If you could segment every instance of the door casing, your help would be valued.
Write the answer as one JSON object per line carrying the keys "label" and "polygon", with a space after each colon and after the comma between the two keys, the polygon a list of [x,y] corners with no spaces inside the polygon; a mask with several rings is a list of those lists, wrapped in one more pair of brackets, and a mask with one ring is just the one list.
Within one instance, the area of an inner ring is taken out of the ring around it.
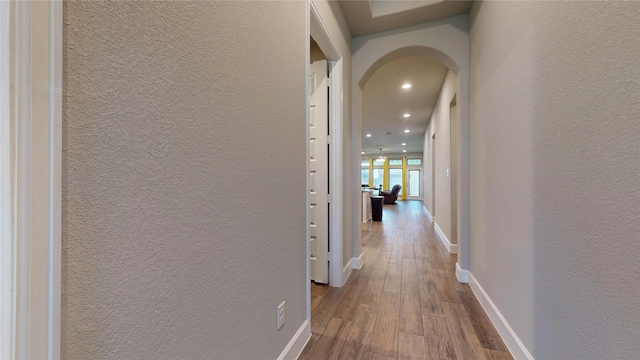
{"label": "door casing", "polygon": [[[313,1],[309,1],[309,15],[307,39],[307,50],[310,45],[309,41],[312,36],[328,59],[331,82],[329,94],[329,125],[331,133],[329,167],[330,177],[329,181],[330,195],[329,212],[330,240],[329,285],[334,286],[342,286],[350,273],[351,269],[342,267],[343,247],[343,215],[344,211],[343,188],[343,165],[344,161],[343,144],[343,116],[344,62],[343,57]],[[307,243],[307,279],[310,283],[309,248]],[[307,296],[308,318],[310,318],[310,289],[308,289]],[[310,60],[307,56],[307,79],[309,79]],[[309,186],[307,182],[307,205],[309,205]],[[309,115],[307,109],[307,130],[309,125]],[[307,158],[310,152],[307,143]],[[309,220],[309,214],[307,209],[307,223]],[[310,88],[307,82],[307,94]]]}

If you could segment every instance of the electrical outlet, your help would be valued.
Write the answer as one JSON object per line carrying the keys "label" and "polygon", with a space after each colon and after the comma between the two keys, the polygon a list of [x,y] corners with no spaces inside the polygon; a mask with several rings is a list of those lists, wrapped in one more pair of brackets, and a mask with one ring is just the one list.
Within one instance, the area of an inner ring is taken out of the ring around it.
{"label": "electrical outlet", "polygon": [[286,320],[286,301],[284,301],[278,306],[277,317],[277,326],[278,330],[280,330],[284,324]]}

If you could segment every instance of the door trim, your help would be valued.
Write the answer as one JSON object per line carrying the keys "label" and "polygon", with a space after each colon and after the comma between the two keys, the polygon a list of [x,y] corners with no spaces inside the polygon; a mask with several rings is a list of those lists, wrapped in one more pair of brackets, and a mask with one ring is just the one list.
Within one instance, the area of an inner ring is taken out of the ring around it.
{"label": "door trim", "polygon": [[343,262],[343,211],[344,207],[343,190],[343,131],[342,127],[343,123],[342,114],[343,105],[342,101],[343,97],[343,59],[341,58],[336,61],[330,61],[330,75],[332,83],[330,88],[329,101],[330,106],[329,110],[331,138],[329,163],[330,169],[330,179],[329,184],[331,196],[331,201],[329,205],[330,213],[329,219],[330,229],[330,233],[329,238],[331,251],[330,260],[330,285],[335,286],[342,286],[350,273],[345,276],[340,269]]}
{"label": "door trim", "polygon": [[3,287],[0,294],[1,328],[0,358],[37,358],[60,359],[61,240],[62,76],[62,1],[45,2],[17,2],[1,3],[2,27],[0,42],[0,124],[1,132],[0,197],[0,234],[2,283],[8,282],[12,287]]}

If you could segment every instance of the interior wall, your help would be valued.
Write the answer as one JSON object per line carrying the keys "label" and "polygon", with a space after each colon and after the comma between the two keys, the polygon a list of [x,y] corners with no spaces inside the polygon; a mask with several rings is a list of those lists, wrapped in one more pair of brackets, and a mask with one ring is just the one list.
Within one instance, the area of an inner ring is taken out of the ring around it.
{"label": "interior wall", "polygon": [[[62,221],[62,359],[112,358],[145,359],[158,358],[183,358],[254,359],[277,358],[306,319],[306,141],[306,5],[302,2],[64,2],[64,59]],[[287,322],[279,332],[276,328],[276,308],[286,300]]]}
{"label": "interior wall", "polygon": [[[444,82],[425,134],[423,150],[423,157],[425,164],[424,170],[425,196],[425,206],[430,213],[435,216],[435,221],[448,239],[450,243],[455,244],[455,240],[452,236],[452,227],[451,212],[453,206],[451,196],[451,153],[450,104],[457,91],[457,77],[449,70]],[[432,158],[432,137],[435,132],[436,137],[435,146],[435,187],[436,207],[434,213],[432,187],[433,183]]]}
{"label": "interior wall", "polygon": [[[351,50],[351,37],[349,29],[339,4],[335,1],[321,0],[311,0],[316,8],[343,58],[343,122],[342,126],[343,138],[343,199],[345,199],[343,203],[343,267],[347,265],[352,258],[360,256],[359,237],[353,237],[353,222],[359,222],[360,217],[358,213],[360,206],[360,179],[359,166],[354,166],[358,161],[360,153],[353,153],[351,110],[351,65],[352,61]],[[353,168],[357,168],[357,174]]]}
{"label": "interior wall", "polygon": [[639,276],[640,190],[640,128],[637,121],[640,116],[640,75],[638,64],[640,57],[640,4],[636,2],[482,2],[473,4],[471,15],[471,172],[472,179],[471,272],[535,359],[633,359],[640,355],[640,298],[638,291]]}
{"label": "interior wall", "polygon": [[449,170],[450,196],[450,229],[451,233],[449,237],[448,236],[450,243],[457,244],[457,218],[458,214],[457,210],[457,170],[458,172],[457,159],[458,155],[457,153],[459,144],[457,142],[457,138],[459,133],[457,109],[456,96],[454,95],[452,100],[449,105],[449,118],[450,148],[450,153],[449,157],[450,161]]}
{"label": "interior wall", "polygon": [[320,48],[317,43],[313,42],[312,41],[310,48],[310,62],[312,63],[319,60],[327,60],[327,58]]}

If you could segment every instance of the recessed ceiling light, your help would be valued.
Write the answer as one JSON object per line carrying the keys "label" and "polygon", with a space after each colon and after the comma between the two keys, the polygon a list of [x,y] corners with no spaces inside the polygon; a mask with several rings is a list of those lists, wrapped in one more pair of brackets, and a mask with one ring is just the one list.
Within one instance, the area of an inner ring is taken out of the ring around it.
{"label": "recessed ceiling light", "polygon": [[405,118],[407,118],[411,116],[409,113],[406,113],[402,116]]}
{"label": "recessed ceiling light", "polygon": [[403,153],[406,153],[407,151],[408,150],[403,150]]}
{"label": "recessed ceiling light", "polygon": [[366,134],[366,137],[370,137],[373,135],[370,134]]}
{"label": "recessed ceiling light", "polygon": [[406,143],[402,143],[402,146],[406,146]]}
{"label": "recessed ceiling light", "polygon": [[403,131],[406,133],[409,133],[410,131],[411,130],[407,129]]}
{"label": "recessed ceiling light", "polygon": [[402,89],[409,89],[413,86],[412,85],[407,83],[402,85]]}
{"label": "recessed ceiling light", "polygon": [[364,150],[362,153],[361,151],[361,154],[365,154]]}

